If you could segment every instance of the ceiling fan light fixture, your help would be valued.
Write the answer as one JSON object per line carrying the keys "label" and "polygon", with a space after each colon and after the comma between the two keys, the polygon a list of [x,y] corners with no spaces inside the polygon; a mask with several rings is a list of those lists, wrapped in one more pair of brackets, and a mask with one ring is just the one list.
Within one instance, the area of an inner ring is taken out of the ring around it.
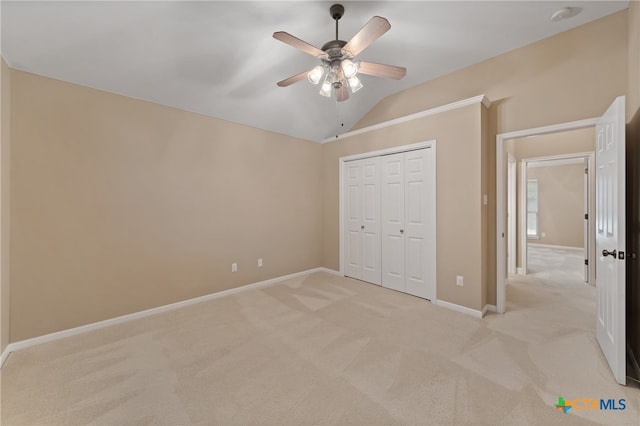
{"label": "ceiling fan light fixture", "polygon": [[325,97],[331,97],[331,91],[332,87],[330,84],[324,83],[323,84],[319,93],[319,94]]}
{"label": "ceiling fan light fixture", "polygon": [[278,87],[286,87],[306,78],[313,84],[317,85],[322,81],[319,94],[325,97],[335,96],[337,102],[343,102],[349,99],[350,94],[359,91],[363,86],[357,75],[362,74],[399,80],[405,76],[406,72],[405,68],[390,65],[361,61],[355,57],[391,28],[389,21],[385,18],[378,16],[372,17],[348,42],[340,39],[338,29],[338,22],[344,14],[344,6],[335,4],[330,7],[331,16],[335,21],[335,39],[324,44],[320,49],[284,31],[279,31],[272,33],[274,38],[316,58],[321,64],[308,71],[304,71],[277,83]]}
{"label": "ceiling fan light fixture", "polygon": [[319,83],[323,76],[325,71],[324,69],[325,68],[320,65],[314,67],[307,75],[308,80],[313,84],[316,85]]}
{"label": "ceiling fan light fixture", "polygon": [[363,88],[363,85],[359,79],[355,76],[348,78],[349,87],[351,88],[352,93],[355,93],[362,88]]}
{"label": "ceiling fan light fixture", "polygon": [[350,78],[355,77],[358,71],[358,67],[357,66],[354,62],[349,59],[344,59],[341,63],[341,67],[345,77]]}
{"label": "ceiling fan light fixture", "polygon": [[331,72],[328,72],[324,82],[323,83],[319,92],[320,95],[327,97],[331,97],[332,91],[332,89],[333,77]]}

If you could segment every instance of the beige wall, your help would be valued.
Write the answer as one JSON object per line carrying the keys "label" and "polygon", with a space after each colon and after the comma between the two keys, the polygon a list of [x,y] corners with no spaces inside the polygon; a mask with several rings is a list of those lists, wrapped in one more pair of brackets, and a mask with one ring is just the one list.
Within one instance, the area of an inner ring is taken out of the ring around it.
{"label": "beige wall", "polygon": [[388,97],[379,102],[354,128],[363,127],[410,114],[433,107],[484,94],[494,103],[491,109],[495,113],[496,129],[499,133],[600,116],[617,96],[627,94],[627,14],[625,10],[576,28],[449,74]]}
{"label": "beige wall", "polygon": [[547,157],[570,154],[579,153],[593,152],[595,148],[595,127],[587,127],[587,128],[541,135],[523,138],[516,138],[512,140],[514,144],[514,154],[517,160],[533,158]]}
{"label": "beige wall", "polygon": [[[489,198],[486,248],[489,285],[486,290],[486,301],[495,305],[495,252],[496,248],[495,171],[495,134],[600,116],[616,97],[627,93],[627,12],[623,11],[441,77],[384,99],[371,110],[354,128],[364,127],[484,93],[493,103],[489,110],[488,193]],[[335,265],[329,252],[337,248],[325,239],[325,265],[331,267]],[[337,211],[325,210],[325,216],[337,216]]]}
{"label": "beige wall", "polygon": [[[437,209],[436,213],[437,233],[436,241],[437,261],[437,298],[474,309],[482,309],[481,299],[483,273],[482,208],[481,200],[482,178],[481,158],[482,154],[481,137],[482,107],[479,103],[464,108],[332,142],[323,145],[325,190],[324,223],[325,240],[324,265],[333,269],[339,269],[339,157],[436,139],[436,161],[437,165],[436,188]],[[465,276],[465,287],[456,287],[455,275]]]}
{"label": "beige wall", "polygon": [[631,121],[635,114],[640,108],[640,1],[634,0],[629,2],[628,15],[628,86],[626,103],[627,122]]}
{"label": "beige wall", "polygon": [[[321,266],[322,228],[322,188],[321,145],[228,122],[12,70],[12,179],[11,340],[20,340],[312,268]],[[231,274],[231,262],[238,262],[239,272]],[[264,258],[264,268],[257,269],[257,258]]]}
{"label": "beige wall", "polygon": [[10,129],[11,117],[11,90],[10,71],[4,59],[0,57],[0,81],[0,167],[0,340],[1,344],[0,352],[4,350],[10,340],[10,259],[9,255],[10,243],[9,235],[10,231],[10,223],[9,219],[10,207],[10,139],[11,133]]}
{"label": "beige wall", "polygon": [[537,179],[539,193],[538,228],[541,239],[528,241],[532,243],[584,248],[584,164],[573,164],[542,167],[528,167],[528,179]]}

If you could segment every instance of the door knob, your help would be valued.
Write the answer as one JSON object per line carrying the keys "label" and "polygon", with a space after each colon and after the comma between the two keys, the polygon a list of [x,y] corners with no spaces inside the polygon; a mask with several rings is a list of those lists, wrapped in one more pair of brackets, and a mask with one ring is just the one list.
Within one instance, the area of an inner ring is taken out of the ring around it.
{"label": "door knob", "polygon": [[612,258],[617,258],[617,250],[613,249],[615,250],[611,251],[611,252],[605,249],[602,251],[602,255],[605,257],[609,256],[610,255],[614,257]]}
{"label": "door knob", "polygon": [[364,225],[361,225],[361,226],[362,231],[365,227]]}
{"label": "door knob", "polygon": [[402,229],[400,229],[400,233],[403,234],[404,232],[404,230]]}

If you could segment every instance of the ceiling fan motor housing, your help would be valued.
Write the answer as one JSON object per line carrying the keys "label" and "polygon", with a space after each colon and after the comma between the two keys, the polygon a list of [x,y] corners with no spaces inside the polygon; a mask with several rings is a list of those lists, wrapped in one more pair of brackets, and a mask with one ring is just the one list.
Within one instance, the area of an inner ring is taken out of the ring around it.
{"label": "ceiling fan motor housing", "polygon": [[339,20],[343,15],[345,10],[342,4],[335,4],[330,7],[330,13],[333,19],[335,20]]}
{"label": "ceiling fan motor housing", "polygon": [[333,40],[324,44],[321,50],[327,53],[328,57],[330,62],[337,59],[342,59],[344,53],[342,49],[348,42],[341,40]]}

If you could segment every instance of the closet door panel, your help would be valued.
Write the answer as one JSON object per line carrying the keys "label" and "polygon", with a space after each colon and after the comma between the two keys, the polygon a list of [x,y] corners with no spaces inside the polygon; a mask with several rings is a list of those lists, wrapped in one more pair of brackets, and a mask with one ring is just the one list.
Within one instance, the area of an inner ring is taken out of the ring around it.
{"label": "closet door panel", "polygon": [[385,240],[383,247],[387,248],[383,255],[382,263],[383,277],[382,284],[384,287],[404,292],[406,291],[405,286],[405,264],[403,255],[404,242],[402,238],[398,236],[391,235]]}
{"label": "closet door panel", "polygon": [[345,217],[345,260],[344,264],[346,276],[360,279],[362,275],[362,255],[361,230],[362,214],[361,210],[362,198],[362,168],[359,160],[345,163],[345,169],[344,173],[346,184],[344,195]]}
{"label": "closet door panel", "polygon": [[[425,239],[420,238],[407,237],[405,242],[406,248],[406,277],[408,281],[417,282],[419,283],[424,282],[424,272],[423,264]],[[408,283],[407,290],[416,291]]]}
{"label": "closet door panel", "polygon": [[405,291],[405,258],[403,230],[405,216],[404,159],[404,153],[400,153],[381,157],[381,167],[382,171],[381,182],[381,218],[382,248],[382,286],[400,291]]}
{"label": "closet door panel", "polygon": [[381,254],[380,249],[381,245],[380,226],[380,157],[374,157],[362,160],[362,210],[361,243],[363,252],[362,263],[362,271],[361,280],[380,285],[381,281]]}
{"label": "closet door panel", "polygon": [[360,265],[360,247],[359,241],[360,237],[358,232],[347,231],[347,239],[346,243],[347,249],[346,248],[347,260],[345,265],[346,271],[345,270],[346,275],[355,278],[359,278],[361,266]]}
{"label": "closet door panel", "polygon": [[405,160],[406,169],[405,176],[406,209],[405,238],[406,264],[406,289],[408,293],[425,298],[430,299],[434,297],[435,275],[435,262],[431,259],[435,258],[435,241],[432,221],[434,217],[435,189],[433,175],[434,160],[433,155],[433,150],[428,148],[405,153]]}

